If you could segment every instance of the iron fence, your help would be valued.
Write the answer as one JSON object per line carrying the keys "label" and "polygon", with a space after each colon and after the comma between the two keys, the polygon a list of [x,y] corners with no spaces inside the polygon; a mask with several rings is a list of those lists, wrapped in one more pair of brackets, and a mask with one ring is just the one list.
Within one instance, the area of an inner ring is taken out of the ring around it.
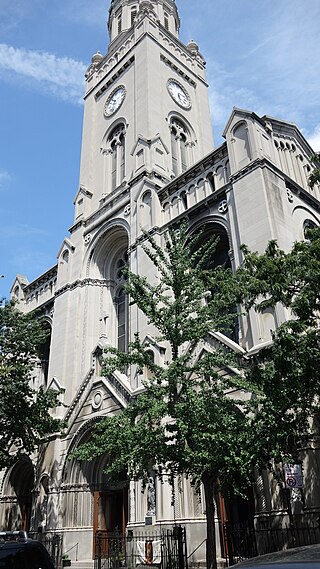
{"label": "iron fence", "polygon": [[49,553],[53,561],[54,565],[56,569],[62,569],[62,535],[55,533],[37,533],[35,532],[27,534],[32,538],[42,543]]}
{"label": "iron fence", "polygon": [[187,559],[186,536],[185,528],[177,526],[173,528],[156,532],[146,532],[134,534],[129,530],[126,536],[116,533],[112,533],[105,531],[98,531],[95,536],[95,556],[94,565],[95,569],[119,569],[124,567],[130,569],[142,569],[146,567],[152,569],[187,569]]}
{"label": "iron fence", "polygon": [[259,527],[255,528],[251,526],[233,526],[228,523],[224,524],[224,536],[225,556],[228,566],[257,555],[261,555],[290,548],[320,543],[320,528],[318,523],[312,523],[304,525],[290,525]]}

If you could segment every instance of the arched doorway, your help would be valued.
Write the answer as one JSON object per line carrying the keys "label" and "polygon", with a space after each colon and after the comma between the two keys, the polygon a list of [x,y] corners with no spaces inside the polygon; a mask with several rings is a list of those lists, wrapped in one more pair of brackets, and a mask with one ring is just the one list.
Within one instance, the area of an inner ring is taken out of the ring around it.
{"label": "arched doorway", "polygon": [[11,469],[8,473],[4,484],[3,499],[4,504],[3,523],[5,530],[22,530],[29,531],[31,523],[32,499],[32,493],[34,486],[34,469],[31,460],[26,457],[18,461]]}
{"label": "arched doorway", "polygon": [[[116,485],[110,483],[105,471],[108,460],[108,456],[104,455],[91,461],[78,460],[74,458],[66,461],[63,479],[64,504],[63,511],[63,526],[74,529],[92,526],[92,543],[93,557],[95,557],[96,535],[101,532],[105,535],[116,532],[120,535],[124,535],[128,520],[128,482],[124,475],[124,480]],[[82,444],[89,441],[91,429],[87,429],[76,438],[70,452]]]}

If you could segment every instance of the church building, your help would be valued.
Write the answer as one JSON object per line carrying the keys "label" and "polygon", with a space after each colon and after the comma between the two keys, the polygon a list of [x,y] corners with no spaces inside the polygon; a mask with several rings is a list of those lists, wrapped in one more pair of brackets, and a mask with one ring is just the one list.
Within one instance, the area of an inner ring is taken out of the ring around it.
{"label": "church building", "polygon": [[[260,116],[249,110],[233,108],[223,134],[224,142],[214,150],[213,143],[205,61],[195,41],[183,44],[179,38],[180,19],[175,0],[111,0],[108,22],[110,41],[107,54],[95,53],[87,70],[79,183],[74,198],[74,218],[57,254],[57,263],[32,282],[18,275],[12,287],[12,296],[18,299],[22,311],[40,310],[50,331],[41,364],[35,372],[32,384],[61,390],[63,405],[54,412],[67,421],[66,432],[51,437],[35,456],[27,457],[0,476],[0,527],[62,534],[64,551],[70,550],[73,567],[77,567],[74,547],[77,543],[77,557],[92,567],[94,537],[98,530],[137,531],[144,528],[149,498],[139,482],[111,488],[103,471],[108,457],[86,464],[67,457],[80,445],[89,440],[92,427],[102,417],[120,412],[141,388],[144,377],[140,370],[126,374],[116,372],[108,377],[101,376],[101,360],[104,348],[111,345],[124,351],[137,331],[159,366],[166,361],[166,345],[157,340],[157,333],[135,306],[130,306],[125,291],[124,267],[152,279],[153,266],[141,248],[144,230],[151,230],[160,244],[166,228],[186,219],[191,234],[204,229],[203,236],[219,235],[219,244],[215,253],[220,264],[236,269],[242,262],[241,243],[262,254],[270,239],[276,239],[281,249],[289,251],[294,241],[304,239],[305,229],[320,224],[320,189],[307,186],[314,152],[295,124],[267,116]],[[194,492],[188,481],[178,479],[173,501],[170,485],[155,479],[155,511],[153,527],[168,527],[177,522],[186,528],[190,553],[202,543],[206,536],[204,496]],[[241,318],[234,338],[212,332],[210,346],[225,346],[234,352],[256,350],[271,340],[271,333],[287,316],[286,309],[279,307],[258,314],[251,312]],[[251,516],[258,520],[273,515],[287,515],[276,486],[267,476],[258,478],[251,502],[234,504],[234,522]],[[318,517],[320,512],[320,481],[314,474],[315,454],[309,451],[307,476],[313,477],[303,502],[296,501],[305,513]],[[223,557],[223,540],[218,537],[224,509],[217,507],[218,556]],[[206,558],[203,544],[190,560],[197,561]]]}

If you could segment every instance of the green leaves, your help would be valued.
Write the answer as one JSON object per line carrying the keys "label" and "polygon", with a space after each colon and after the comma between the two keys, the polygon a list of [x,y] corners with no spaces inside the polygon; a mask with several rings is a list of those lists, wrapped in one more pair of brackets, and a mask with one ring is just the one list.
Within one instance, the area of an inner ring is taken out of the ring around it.
{"label": "green leaves", "polygon": [[[122,370],[134,365],[141,369],[149,369],[148,380],[143,381],[145,389],[120,415],[101,421],[91,441],[76,452],[77,456],[88,459],[106,452],[109,456],[108,475],[115,478],[126,468],[130,477],[147,479],[151,468],[161,476],[164,470],[187,475],[195,484],[204,479],[220,478],[221,484],[233,486],[239,477],[239,462],[246,468],[245,483],[248,477],[248,453],[245,433],[248,426],[248,415],[240,412],[237,400],[229,394],[241,392],[248,383],[243,375],[231,372],[231,368],[239,367],[239,356],[226,349],[204,349],[204,341],[213,330],[226,333],[232,328],[237,312],[236,306],[242,295],[242,281],[228,269],[212,268],[211,263],[217,244],[217,238],[206,239],[202,244],[201,233],[189,237],[186,226],[182,225],[179,230],[171,229],[166,233],[161,246],[153,235],[145,233],[143,249],[154,265],[153,273],[158,277],[151,283],[144,277],[128,272],[127,291],[131,299],[160,333],[158,339],[168,346],[168,362],[163,366],[156,365],[150,358],[147,348],[137,334],[125,355],[114,348],[108,348],[104,368],[106,376],[117,369]],[[243,397],[240,404],[242,411],[248,406]]]}
{"label": "green leaves", "polygon": [[20,313],[14,303],[3,303],[0,309],[0,451],[0,469],[15,462],[22,453],[31,453],[41,442],[43,437],[58,430],[61,426],[59,421],[51,417],[48,410],[58,405],[58,395],[56,391],[33,390],[30,385],[33,370],[39,354],[39,349],[47,336],[42,322],[35,315]]}
{"label": "green leaves", "polygon": [[[117,369],[123,370],[133,365],[150,370],[144,383],[145,390],[128,407],[120,417],[109,418],[101,423],[98,443],[94,437],[87,450],[101,454],[108,451],[110,458],[108,470],[113,477],[126,466],[131,476],[146,478],[151,467],[161,472],[164,465],[173,472],[187,474],[195,483],[209,479],[219,479],[224,489],[234,486],[240,491],[248,482],[255,466],[261,466],[270,460],[296,454],[297,442],[302,440],[308,429],[309,415],[318,411],[317,396],[320,390],[319,375],[320,366],[318,325],[320,270],[320,229],[310,231],[309,240],[295,244],[288,255],[280,250],[276,242],[270,242],[264,255],[259,256],[244,249],[245,263],[234,275],[230,270],[209,266],[218,241],[208,239],[200,246],[201,236],[189,237],[183,224],[178,231],[172,229],[165,235],[163,248],[154,237],[145,232],[144,250],[153,263],[158,279],[153,285],[146,278],[128,272],[129,281],[127,289],[131,299],[159,331],[159,338],[170,347],[166,364],[162,367],[153,362],[147,348],[137,334],[125,355],[110,347],[103,373],[108,374]],[[279,302],[291,310],[294,318],[281,325],[275,333],[272,345],[244,361],[239,348],[238,354],[226,349],[208,348],[205,344],[213,330],[225,333],[230,329],[237,313],[235,308],[241,300],[258,311],[275,306]]]}
{"label": "green leaves", "polygon": [[314,171],[310,174],[309,179],[309,186],[313,189],[315,185],[320,183],[320,166],[319,168],[320,160],[320,153],[316,153],[313,157],[313,161],[315,165],[315,167]]}
{"label": "green leaves", "polygon": [[[260,256],[244,248],[245,264],[233,274],[231,270],[213,266],[212,259],[218,241],[210,238],[201,245],[201,235],[189,236],[183,224],[178,231],[172,229],[165,235],[163,248],[150,234],[145,233],[144,250],[153,264],[157,280],[151,284],[145,277],[128,272],[129,282],[127,290],[132,300],[159,332],[159,339],[167,346],[168,360],[163,366],[156,365],[137,334],[126,355],[110,347],[103,370],[106,375],[133,365],[150,370],[143,390],[121,414],[101,421],[91,441],[76,451],[77,457],[88,460],[105,453],[109,456],[107,472],[115,481],[125,470],[130,478],[147,480],[151,469],[161,477],[164,473],[182,474],[188,477],[197,488],[203,482],[207,502],[206,511],[208,524],[207,567],[214,567],[213,525],[214,521],[213,486],[226,494],[235,492],[243,495],[253,477],[255,467],[263,468],[272,460],[297,460],[299,448],[309,429],[309,417],[318,410],[320,357],[319,342],[320,228],[310,232],[308,241],[294,244],[292,251],[287,254],[280,250],[276,242],[270,242],[264,255]],[[212,332],[230,333],[241,304],[259,311],[276,306],[279,302],[292,311],[293,318],[279,327],[274,334],[273,344],[252,356],[244,358],[242,348],[234,352],[213,342]]]}
{"label": "green leaves", "polygon": [[[285,254],[274,241],[270,242],[264,255],[259,256],[255,253],[250,253],[244,247],[245,259],[244,266],[239,272],[239,276],[248,282],[245,298],[249,306],[255,305],[258,310],[274,306],[280,301],[285,307],[290,307],[296,317],[304,324],[314,325],[320,306],[319,288],[320,282],[320,229],[316,228],[308,231],[308,240],[295,243],[290,253]],[[265,297],[261,302],[260,296]]]}
{"label": "green leaves", "polygon": [[254,451],[263,463],[271,458],[281,460],[285,455],[297,460],[299,450],[310,433],[310,417],[319,413],[320,371],[320,338],[318,325],[320,302],[319,292],[320,278],[320,228],[308,231],[308,239],[294,244],[291,251],[286,254],[280,250],[276,242],[271,242],[263,256],[245,251],[245,262],[241,271],[250,284],[246,293],[247,304],[260,311],[267,307],[275,307],[279,302],[289,310],[292,318],[279,326],[273,335],[273,344],[250,360],[247,375],[255,392],[259,389],[262,396],[256,409],[255,420],[255,428],[265,446],[254,440]]}

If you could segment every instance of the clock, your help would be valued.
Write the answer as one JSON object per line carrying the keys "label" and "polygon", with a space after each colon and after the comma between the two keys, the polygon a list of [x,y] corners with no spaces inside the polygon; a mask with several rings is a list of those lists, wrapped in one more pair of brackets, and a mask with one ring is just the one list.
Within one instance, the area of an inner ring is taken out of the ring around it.
{"label": "clock", "polygon": [[176,103],[180,106],[185,109],[191,109],[191,101],[189,95],[184,87],[174,79],[169,79],[167,86],[168,91],[171,96]]}
{"label": "clock", "polygon": [[116,88],[110,95],[107,100],[104,108],[104,112],[105,116],[110,116],[114,114],[120,107],[123,102],[124,99],[126,94],[126,90],[124,86],[122,85]]}

